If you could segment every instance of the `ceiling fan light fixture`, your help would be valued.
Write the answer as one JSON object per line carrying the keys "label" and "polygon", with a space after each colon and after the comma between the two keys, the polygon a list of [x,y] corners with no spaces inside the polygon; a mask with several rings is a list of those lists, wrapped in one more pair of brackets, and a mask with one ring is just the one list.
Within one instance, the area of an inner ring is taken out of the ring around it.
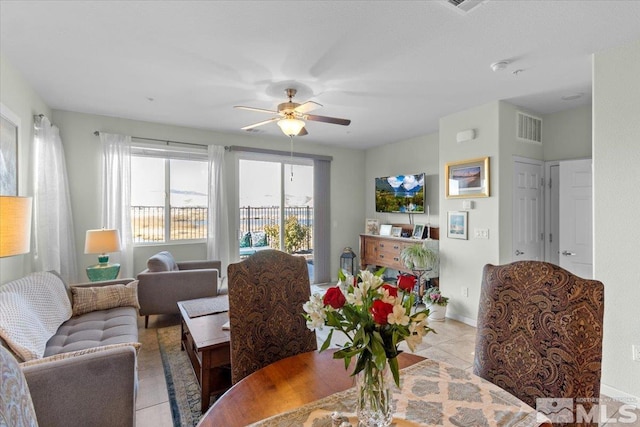
{"label": "ceiling fan light fixture", "polygon": [[298,134],[305,125],[305,122],[301,120],[292,118],[287,118],[279,120],[277,123],[285,135],[290,136],[297,136]]}

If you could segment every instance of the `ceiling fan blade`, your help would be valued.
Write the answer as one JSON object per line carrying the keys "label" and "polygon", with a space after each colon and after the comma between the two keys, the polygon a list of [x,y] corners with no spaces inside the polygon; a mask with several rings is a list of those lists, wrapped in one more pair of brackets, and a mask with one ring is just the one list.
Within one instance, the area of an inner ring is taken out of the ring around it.
{"label": "ceiling fan blade", "polygon": [[247,130],[260,126],[267,124],[280,119],[280,117],[275,117],[270,119],[256,123],[240,128],[243,130]]}
{"label": "ceiling fan blade", "polygon": [[308,130],[307,132],[306,127],[303,127],[300,131],[296,136],[304,136],[308,134]]}
{"label": "ceiling fan blade", "polygon": [[325,116],[311,115],[304,115],[304,119],[312,121],[316,121],[321,122],[336,124],[347,126],[351,123],[351,120],[346,119],[329,117]]}
{"label": "ceiling fan blade", "polygon": [[311,111],[321,107],[323,105],[313,101],[308,101],[304,103],[295,108],[294,111],[297,113],[304,114]]}
{"label": "ceiling fan blade", "polygon": [[241,109],[251,111],[262,112],[272,114],[279,114],[278,111],[270,110],[259,108],[243,106],[234,106],[234,108],[239,109]]}

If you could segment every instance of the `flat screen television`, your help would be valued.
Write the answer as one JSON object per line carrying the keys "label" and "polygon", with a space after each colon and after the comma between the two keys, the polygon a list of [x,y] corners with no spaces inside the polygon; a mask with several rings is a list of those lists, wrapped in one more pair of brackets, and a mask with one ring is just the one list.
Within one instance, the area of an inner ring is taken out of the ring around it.
{"label": "flat screen television", "polygon": [[375,178],[375,206],[376,212],[415,213],[424,213],[425,209],[425,173],[399,175]]}

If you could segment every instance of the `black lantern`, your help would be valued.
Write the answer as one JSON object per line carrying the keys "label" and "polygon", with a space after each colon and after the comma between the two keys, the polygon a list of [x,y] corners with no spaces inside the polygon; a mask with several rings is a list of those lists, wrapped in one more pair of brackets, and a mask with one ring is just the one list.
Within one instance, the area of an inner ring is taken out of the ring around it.
{"label": "black lantern", "polygon": [[355,259],[356,261],[356,256],[350,247],[345,247],[340,257],[340,267],[345,273],[353,276],[356,268]]}

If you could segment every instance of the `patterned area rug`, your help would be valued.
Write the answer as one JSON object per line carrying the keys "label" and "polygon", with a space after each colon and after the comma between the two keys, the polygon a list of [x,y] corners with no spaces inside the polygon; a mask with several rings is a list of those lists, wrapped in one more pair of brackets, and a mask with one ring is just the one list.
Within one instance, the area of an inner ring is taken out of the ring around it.
{"label": "patterned area rug", "polygon": [[180,338],[180,325],[158,329],[157,334],[160,352],[163,364],[174,427],[195,427],[201,417],[200,406],[200,388],[186,351],[181,351]]}

